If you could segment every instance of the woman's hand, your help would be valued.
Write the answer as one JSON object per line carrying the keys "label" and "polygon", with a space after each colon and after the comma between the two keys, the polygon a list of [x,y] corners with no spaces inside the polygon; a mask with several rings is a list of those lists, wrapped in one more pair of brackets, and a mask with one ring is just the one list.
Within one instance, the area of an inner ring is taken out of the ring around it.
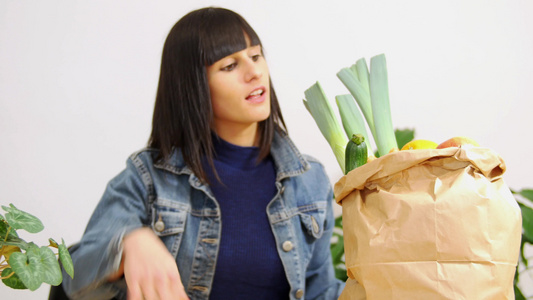
{"label": "woman's hand", "polygon": [[188,299],[181,281],[177,266],[174,258],[160,239],[154,234],[150,228],[140,228],[130,233],[124,237],[123,244],[123,254],[121,266],[119,272],[111,276],[110,280],[114,280],[119,278],[124,274],[128,289],[128,300],[143,300]]}

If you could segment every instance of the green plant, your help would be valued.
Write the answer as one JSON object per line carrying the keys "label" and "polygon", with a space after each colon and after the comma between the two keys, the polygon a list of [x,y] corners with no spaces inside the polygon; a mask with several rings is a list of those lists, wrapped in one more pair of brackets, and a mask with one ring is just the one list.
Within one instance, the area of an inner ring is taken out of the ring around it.
{"label": "green plant", "polygon": [[[33,291],[39,288],[42,283],[58,286],[63,280],[60,264],[56,256],[58,254],[61,263],[68,274],[72,277],[75,275],[71,258],[63,239],[61,245],[50,238],[48,246],[39,246],[32,242],[27,242],[18,236],[17,230],[24,230],[32,234],[40,232],[44,229],[42,222],[36,217],[24,211],[18,209],[12,204],[9,206],[2,206],[3,210],[6,211],[5,216],[0,215],[0,266],[1,278],[4,284],[9,287],[15,289],[28,289]],[[51,248],[58,249],[56,254]]]}
{"label": "green plant", "polygon": [[342,220],[342,216],[338,216],[335,220],[335,226],[333,231],[332,240],[330,247],[332,258],[334,268],[336,277],[337,278],[345,282],[348,279],[346,265],[345,266],[344,247],[344,242]]}
{"label": "green plant", "polygon": [[523,189],[519,191],[512,191],[516,198],[522,213],[522,226],[523,228],[519,260],[516,273],[515,274],[514,286],[515,292],[515,299],[519,300],[523,300],[527,299],[522,292],[518,284],[519,284],[521,275],[524,275],[531,272],[533,269],[528,262],[528,258],[526,254],[527,245],[533,246],[533,189]]}

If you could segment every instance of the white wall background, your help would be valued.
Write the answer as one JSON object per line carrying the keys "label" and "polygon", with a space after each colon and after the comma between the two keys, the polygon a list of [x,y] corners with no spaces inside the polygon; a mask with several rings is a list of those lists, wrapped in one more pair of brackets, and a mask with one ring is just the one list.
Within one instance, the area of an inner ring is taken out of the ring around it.
{"label": "white wall background", "polygon": [[[73,243],[79,240],[89,217],[109,180],[121,170],[128,155],[145,145],[149,135],[162,46],[168,31],[178,19],[190,10],[210,5],[223,6],[241,13],[257,31],[263,41],[273,80],[291,136],[302,151],[313,155],[326,164],[332,183],[342,175],[331,151],[302,103],[303,91],[319,80],[331,99],[347,92],[335,75],[340,68],[348,66],[360,58],[385,53],[387,57],[393,121],[397,128],[416,128],[416,137],[439,142],[456,135],[468,136],[500,153],[507,165],[506,180],[511,188],[533,187],[532,163],[530,158],[533,141],[531,133],[533,66],[533,1],[524,0],[382,1],[331,0],[327,1],[281,0],[259,1],[240,0],[216,1],[152,1],[130,0],[56,1],[0,0],[0,205],[11,203],[40,217],[47,228],[33,239],[43,243],[50,237]],[[0,284],[1,299],[46,299],[49,287],[45,285],[35,293],[13,291]]]}

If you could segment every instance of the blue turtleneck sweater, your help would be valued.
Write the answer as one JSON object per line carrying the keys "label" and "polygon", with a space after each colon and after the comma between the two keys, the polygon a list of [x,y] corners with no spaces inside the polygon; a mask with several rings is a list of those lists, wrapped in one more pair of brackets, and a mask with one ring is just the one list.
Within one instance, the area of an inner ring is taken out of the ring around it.
{"label": "blue turtleneck sweater", "polygon": [[255,147],[242,147],[231,144],[215,137],[214,141],[216,154],[214,162],[216,170],[223,183],[218,182],[209,167],[205,167],[208,177],[211,182],[211,189],[220,206],[222,219],[222,230],[219,250],[210,300],[227,299],[288,299],[290,289],[277,249],[266,211],[267,204],[273,199],[277,192],[275,181],[276,176],[274,162],[270,156],[257,163],[259,149]]}

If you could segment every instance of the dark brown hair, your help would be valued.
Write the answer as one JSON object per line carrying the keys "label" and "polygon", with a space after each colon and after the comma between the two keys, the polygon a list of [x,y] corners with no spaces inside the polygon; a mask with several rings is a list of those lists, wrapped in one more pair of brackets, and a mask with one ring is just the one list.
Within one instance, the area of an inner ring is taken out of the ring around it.
{"label": "dark brown hair", "polygon": [[[177,149],[181,149],[186,164],[200,180],[207,182],[206,172],[201,165],[204,158],[213,169],[213,148],[211,126],[213,118],[209,87],[205,68],[226,56],[247,48],[245,37],[249,38],[251,45],[261,45],[260,39],[252,28],[239,14],[228,9],[209,7],[190,12],[175,24],[168,35],[163,49],[160,75],[155,104],[149,146],[160,150],[159,159],[166,160]],[[267,157],[276,130],[287,130],[285,125],[274,89],[270,80],[271,114],[267,119],[260,122],[258,128],[260,136],[259,145],[261,158]]]}

